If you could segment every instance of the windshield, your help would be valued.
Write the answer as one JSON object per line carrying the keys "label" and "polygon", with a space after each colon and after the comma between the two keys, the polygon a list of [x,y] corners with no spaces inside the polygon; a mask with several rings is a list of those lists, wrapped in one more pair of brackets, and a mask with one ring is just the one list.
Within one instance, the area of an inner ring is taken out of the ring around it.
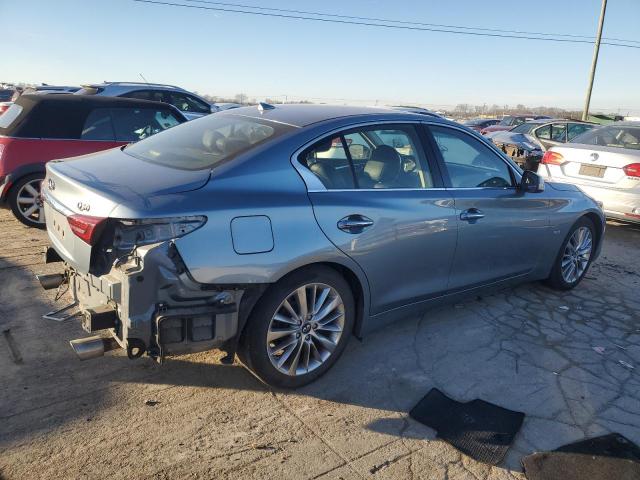
{"label": "windshield", "polygon": [[512,124],[512,121],[513,117],[504,117],[498,124],[498,125],[507,126]]}
{"label": "windshield", "polygon": [[640,126],[619,126],[612,125],[604,127],[596,128],[575,137],[570,143],[574,143],[622,148],[627,149],[640,150]]}
{"label": "windshield", "polygon": [[213,114],[200,119],[191,121],[129,146],[124,151],[130,155],[150,162],[180,169],[196,170],[214,167],[268,140],[291,130],[293,127],[264,121],[257,119],[227,114]]}
{"label": "windshield", "polygon": [[510,132],[526,134],[528,134],[534,129],[539,126],[540,126],[540,123],[526,123],[519,125],[511,129]]}

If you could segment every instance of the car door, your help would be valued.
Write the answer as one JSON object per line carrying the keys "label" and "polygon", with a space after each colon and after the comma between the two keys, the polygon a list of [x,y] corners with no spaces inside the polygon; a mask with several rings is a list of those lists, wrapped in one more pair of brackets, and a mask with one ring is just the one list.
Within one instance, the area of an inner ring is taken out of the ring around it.
{"label": "car door", "polygon": [[367,276],[371,294],[371,313],[376,314],[436,296],[446,290],[449,272],[455,249],[457,224],[453,199],[442,187],[442,182],[433,159],[428,160],[423,149],[419,124],[382,124],[358,127],[328,136],[303,151],[298,158],[299,162],[314,175],[315,183],[309,187],[309,194],[317,221],[323,232],[336,247],[357,262]]}
{"label": "car door", "polygon": [[437,151],[446,189],[454,199],[458,226],[457,247],[451,272],[448,288],[453,291],[472,287],[526,274],[537,266],[541,252],[541,245],[549,227],[549,202],[543,194],[525,193],[516,187],[518,176],[504,158],[483,142],[462,129],[441,125],[429,125],[428,129]]}

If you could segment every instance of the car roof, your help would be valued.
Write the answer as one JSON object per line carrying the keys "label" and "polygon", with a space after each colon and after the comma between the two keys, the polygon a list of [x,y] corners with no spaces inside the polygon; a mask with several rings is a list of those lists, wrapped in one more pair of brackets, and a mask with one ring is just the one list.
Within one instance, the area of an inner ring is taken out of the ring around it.
{"label": "car roof", "polygon": [[160,108],[174,108],[165,103],[153,101],[118,97],[76,95],[69,93],[63,94],[48,95],[36,94],[25,94],[20,96],[16,102],[28,111],[38,105],[44,104],[51,105],[57,105],[81,108],[88,108],[98,107],[107,108],[111,107],[115,108],[120,107],[144,107],[144,106]]}
{"label": "car roof", "polygon": [[[426,115],[402,110],[398,110],[382,107],[371,107],[298,104],[279,104],[274,106],[270,105],[262,109],[257,106],[244,107],[220,112],[214,115],[241,115],[263,119],[298,127],[304,127],[312,124],[334,119],[359,116],[376,118],[385,117],[390,120],[424,120]],[[438,116],[428,116],[430,120],[446,123],[450,123]]]}

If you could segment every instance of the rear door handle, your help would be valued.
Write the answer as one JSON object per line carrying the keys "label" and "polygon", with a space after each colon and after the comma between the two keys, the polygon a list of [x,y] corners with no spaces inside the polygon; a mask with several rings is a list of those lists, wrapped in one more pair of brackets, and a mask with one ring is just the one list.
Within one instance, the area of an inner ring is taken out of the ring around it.
{"label": "rear door handle", "polygon": [[460,219],[464,221],[468,221],[470,223],[475,223],[477,220],[485,217],[484,213],[480,210],[476,208],[471,208],[464,211],[460,214]]}
{"label": "rear door handle", "polygon": [[346,216],[337,222],[337,227],[341,230],[351,234],[356,234],[360,233],[365,229],[372,226],[375,223],[371,219],[365,216],[358,214],[354,214]]}

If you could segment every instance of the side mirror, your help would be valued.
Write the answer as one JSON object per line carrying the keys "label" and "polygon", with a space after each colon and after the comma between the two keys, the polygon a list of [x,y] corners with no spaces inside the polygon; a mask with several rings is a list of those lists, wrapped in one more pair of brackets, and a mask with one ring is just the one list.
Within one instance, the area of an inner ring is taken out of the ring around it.
{"label": "side mirror", "polygon": [[537,174],[529,170],[527,170],[523,173],[519,187],[523,192],[538,193],[544,191],[545,187],[544,183],[544,179]]}
{"label": "side mirror", "polygon": [[214,104],[211,104],[210,107],[210,112],[212,113],[216,113],[220,111],[220,107]]}

